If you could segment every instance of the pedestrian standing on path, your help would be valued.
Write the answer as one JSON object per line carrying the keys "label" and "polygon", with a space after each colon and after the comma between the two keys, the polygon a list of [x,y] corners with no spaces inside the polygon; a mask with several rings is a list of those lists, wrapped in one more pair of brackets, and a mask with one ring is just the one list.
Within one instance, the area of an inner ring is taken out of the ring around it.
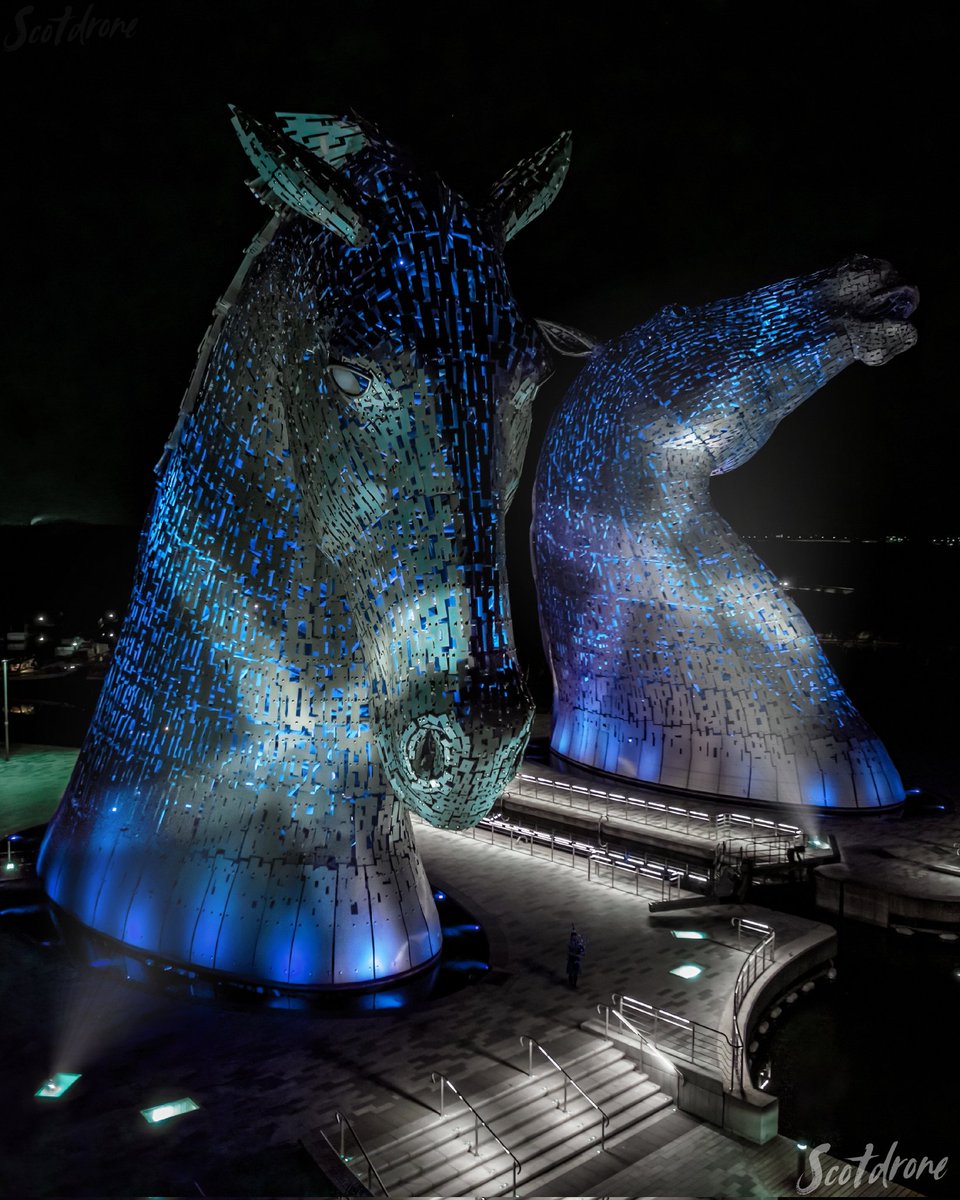
{"label": "pedestrian standing on path", "polygon": [[586,949],[585,939],[576,930],[576,926],[572,924],[567,949],[567,974],[568,982],[571,987],[576,988],[581,968],[581,962]]}

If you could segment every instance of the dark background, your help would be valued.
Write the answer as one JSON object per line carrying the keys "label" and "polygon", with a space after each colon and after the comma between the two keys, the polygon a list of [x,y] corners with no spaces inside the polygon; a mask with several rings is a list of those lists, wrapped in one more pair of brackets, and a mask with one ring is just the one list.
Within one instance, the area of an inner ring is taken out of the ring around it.
{"label": "dark background", "polygon": [[[264,214],[243,184],[251,171],[228,121],[228,101],[254,113],[357,110],[475,201],[513,163],[568,128],[575,134],[572,170],[555,205],[507,247],[514,290],[526,310],[608,336],[638,323],[666,302],[699,303],[830,265],[855,251],[885,257],[921,289],[920,345],[879,371],[855,365],[791,417],[754,461],[714,484],[718,508],[746,535],[815,533],[912,538],[914,546],[955,531],[952,354],[956,325],[955,53],[952,23],[928,6],[850,2],[778,6],[705,0],[628,6],[315,4],[144,5],[138,0],[96,0],[92,16],[136,21],[131,35],[16,46],[19,34],[64,14],[63,0],[6,7],[1,31],[5,108],[7,343],[0,394],[0,617],[17,624],[31,605],[124,606],[139,524],[153,492],[152,468],[172,427],[210,313]],[[542,689],[544,679],[527,551],[530,489],[543,430],[577,368],[567,362],[542,390],[524,482],[509,521],[516,638]],[[951,623],[943,558],[911,561],[909,578],[882,565],[877,585],[915,639],[942,638]],[[40,516],[99,525],[57,533],[22,528]],[[810,566],[809,583],[841,583],[842,561]],[[779,571],[775,545],[757,543]],[[74,4],[70,29],[88,7]]]}

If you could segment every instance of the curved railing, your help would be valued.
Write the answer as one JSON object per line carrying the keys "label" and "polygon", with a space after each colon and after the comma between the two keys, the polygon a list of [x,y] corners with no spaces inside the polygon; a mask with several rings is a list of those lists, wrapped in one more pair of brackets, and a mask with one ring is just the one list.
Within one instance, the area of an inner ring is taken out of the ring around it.
{"label": "curved railing", "polygon": [[605,1149],[605,1131],[610,1118],[600,1107],[569,1074],[547,1051],[543,1046],[529,1035],[520,1035],[521,1046],[527,1043],[529,1053],[528,1064],[528,1075],[533,1076],[533,1052],[536,1048],[548,1061],[552,1066],[562,1074],[564,1081],[562,1111],[567,1113],[567,1106],[568,1084],[574,1088],[600,1116],[601,1122],[601,1149]]}
{"label": "curved railing", "polygon": [[739,1014],[744,998],[752,986],[767,967],[775,962],[775,952],[776,934],[774,929],[769,926],[743,918],[733,918],[730,923],[738,930],[738,941],[743,930],[761,939],[747,954],[736,979],[733,996],[733,1025],[734,1041],[740,1048],[738,1059],[738,1080],[741,1090],[743,1085],[743,1056],[742,1049],[744,1042],[739,1022]]}
{"label": "curved railing", "polygon": [[720,1070],[732,1090],[742,1073],[742,1047],[737,1040],[732,1040],[722,1031],[620,994],[613,994],[611,1010],[624,1024],[633,1023],[635,1036],[641,1036],[659,1055],[679,1058],[714,1071]]}
{"label": "curved railing", "polygon": [[611,1014],[620,1021],[622,1026],[641,1043],[640,1052],[640,1065],[642,1069],[646,1069],[645,1054],[651,1055],[658,1060],[660,1066],[667,1069],[670,1073],[680,1074],[678,1068],[664,1052],[658,1048],[652,1040],[618,1009],[606,1004],[598,1003],[596,1007],[597,1014],[604,1018],[604,1028],[605,1036],[609,1036],[609,1021]]}
{"label": "curved railing", "polygon": [[475,1118],[474,1133],[474,1144],[473,1153],[479,1157],[479,1125],[483,1126],[506,1154],[511,1158],[513,1169],[512,1194],[516,1195],[517,1177],[522,1168],[520,1162],[481,1116],[472,1103],[461,1093],[450,1079],[434,1071],[431,1075],[431,1083],[436,1084],[439,1080],[440,1088],[440,1117],[445,1118],[445,1107],[444,1103],[445,1089],[449,1088],[473,1113]]}
{"label": "curved railing", "polygon": [[349,1130],[367,1165],[368,1178],[367,1183],[368,1191],[372,1191],[372,1179],[375,1178],[384,1196],[389,1197],[389,1193],[375,1167],[366,1152],[359,1138],[348,1119],[342,1112],[337,1111],[335,1115],[340,1132],[339,1147],[339,1156],[342,1162],[348,1165],[350,1161],[345,1153],[345,1127]]}

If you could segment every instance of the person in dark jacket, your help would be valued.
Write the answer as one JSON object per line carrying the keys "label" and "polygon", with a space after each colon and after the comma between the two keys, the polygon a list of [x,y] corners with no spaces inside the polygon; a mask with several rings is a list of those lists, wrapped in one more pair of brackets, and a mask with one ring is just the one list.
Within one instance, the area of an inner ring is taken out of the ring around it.
{"label": "person in dark jacket", "polygon": [[572,925],[567,947],[567,974],[568,982],[571,987],[576,988],[581,968],[581,964],[586,947],[584,938],[576,930],[575,925]]}

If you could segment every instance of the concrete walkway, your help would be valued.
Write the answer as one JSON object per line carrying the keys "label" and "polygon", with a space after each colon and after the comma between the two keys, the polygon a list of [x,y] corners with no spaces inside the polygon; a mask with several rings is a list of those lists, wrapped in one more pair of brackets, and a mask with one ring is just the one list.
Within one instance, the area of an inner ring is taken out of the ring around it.
{"label": "concrete walkway", "polygon": [[[325,1194],[297,1146],[322,1130],[335,1139],[337,1109],[383,1135],[421,1119],[433,1120],[438,1098],[429,1077],[434,1070],[456,1080],[512,1065],[522,1032],[550,1047],[594,1015],[597,1006],[619,991],[708,1025],[719,1025],[748,946],[738,947],[730,917],[742,914],[774,925],[785,959],[791,944],[833,936],[830,928],[760,908],[732,906],[650,917],[646,899],[587,880],[587,873],[479,839],[417,825],[416,836],[429,877],[483,923],[490,942],[492,971],[458,992],[403,1008],[342,1017],[321,1009],[253,1008],[197,1001],[131,986],[116,972],[79,967],[58,946],[44,946],[11,917],[0,921],[0,1048],[3,1052],[5,1109],[0,1129],[0,1193],[17,1197],[173,1195],[226,1194],[241,1196]],[[591,1181],[606,1174],[603,1195],[773,1196],[792,1193],[796,1149],[784,1138],[756,1147],[670,1110],[591,1164]],[[28,788],[18,790],[19,820],[27,827],[49,817],[55,765],[26,773],[41,782],[32,805]],[[566,938],[572,921],[588,940],[580,988],[571,990],[564,977]],[[138,1110],[187,1095],[201,1107],[164,1125],[147,1126]],[[82,1078],[60,1102],[37,1101],[32,1093],[54,1071],[82,1072]],[[583,1167],[550,1184],[550,1195],[592,1194]],[[911,1194],[877,1189],[820,1188],[816,1194]],[[694,943],[672,937],[671,929],[700,929],[709,938]],[[671,970],[693,960],[703,971],[686,981]]]}

